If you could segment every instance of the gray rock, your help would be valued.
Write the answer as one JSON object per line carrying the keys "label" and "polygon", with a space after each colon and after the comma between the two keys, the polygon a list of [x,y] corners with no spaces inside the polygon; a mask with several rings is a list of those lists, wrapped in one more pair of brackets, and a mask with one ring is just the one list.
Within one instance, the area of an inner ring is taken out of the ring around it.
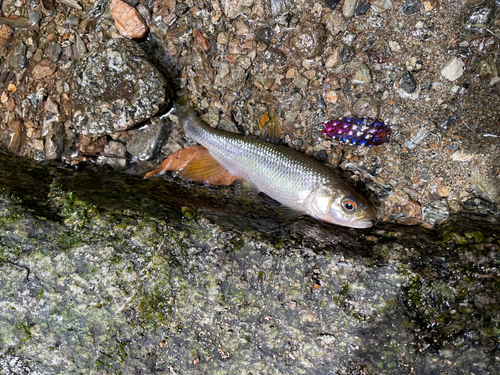
{"label": "gray rock", "polygon": [[420,12],[420,1],[418,0],[409,0],[402,4],[400,8],[399,7],[399,12],[405,15],[412,15],[417,13]]}
{"label": "gray rock", "polygon": [[421,216],[423,221],[433,226],[444,220],[446,220],[449,216],[449,208],[448,203],[446,198],[442,198],[431,202],[421,207]]}
{"label": "gray rock", "polygon": [[322,21],[329,32],[334,36],[347,29],[348,23],[342,14],[339,10],[335,10],[329,13],[328,13],[323,17]]}
{"label": "gray rock", "polygon": [[355,11],[355,14],[356,16],[363,15],[367,13],[371,6],[371,5],[370,1],[366,0],[364,0],[360,2]]}
{"label": "gray rock", "polygon": [[411,56],[405,63],[406,69],[409,71],[417,72],[423,70],[425,66],[423,61],[422,60],[419,56]]}
{"label": "gray rock", "polygon": [[370,70],[367,65],[363,64],[361,64],[353,77],[355,81],[362,83],[367,83],[367,84],[372,82],[372,75]]}
{"label": "gray rock", "polygon": [[307,87],[309,82],[308,79],[301,74],[297,72],[294,77],[292,82],[295,87],[300,88],[305,88]]}
{"label": "gray rock", "polygon": [[22,41],[18,41],[14,46],[12,50],[9,54],[7,58],[7,62],[10,67],[16,69],[21,69],[25,65],[27,61],[26,56],[26,50],[27,52],[26,46]]}
{"label": "gray rock", "polygon": [[133,42],[127,39],[121,38],[111,40],[99,50],[86,57],[80,64],[75,66],[75,76],[72,83],[73,120],[75,130],[85,134],[103,135],[125,130],[143,122],[165,108],[169,102],[167,95],[168,84],[161,74],[157,70],[146,58],[145,52]]}
{"label": "gray rock", "polygon": [[463,62],[460,58],[454,56],[444,65],[441,71],[441,75],[445,78],[451,81],[453,81],[457,79],[462,76],[465,64]]}
{"label": "gray rock", "polygon": [[414,93],[416,89],[417,85],[416,81],[411,73],[407,71],[400,78],[398,82],[400,87],[400,88],[409,93]]}
{"label": "gray rock", "polygon": [[331,9],[335,9],[338,4],[341,1],[339,0],[325,0],[325,2],[326,6],[327,6]]}
{"label": "gray rock", "polygon": [[374,118],[378,118],[380,110],[380,100],[372,96],[366,94],[360,97],[356,102],[353,107],[353,114],[356,116],[362,116]]}
{"label": "gray rock", "polygon": [[341,58],[344,63],[353,60],[355,56],[355,49],[352,47],[347,45],[343,45],[341,52]]}
{"label": "gray rock", "polygon": [[342,12],[345,18],[348,19],[353,17],[354,15],[355,9],[357,8],[359,1],[360,0],[345,0],[342,8]]}
{"label": "gray rock", "polygon": [[272,47],[268,47],[263,51],[262,56],[262,57],[267,63],[272,64],[279,68],[283,67],[285,64],[287,59],[285,54],[280,50]]}
{"label": "gray rock", "polygon": [[49,43],[44,52],[44,56],[49,59],[53,62],[57,62],[61,53],[62,50],[61,45],[59,42],[54,41],[54,42]]}
{"label": "gray rock", "polygon": [[476,34],[482,35],[487,33],[486,29],[488,28],[493,18],[493,8],[488,6],[480,6],[474,10],[472,14],[469,16],[465,22],[465,28]]}
{"label": "gray rock", "polygon": [[97,160],[97,164],[101,166],[107,165],[118,170],[127,168],[126,151],[126,147],[122,143],[115,141],[110,141],[104,148],[103,156],[100,156]]}
{"label": "gray rock", "polygon": [[326,44],[326,37],[327,39],[326,31],[323,25],[307,22],[300,25],[294,30],[290,43],[293,50],[305,58],[313,58],[321,55],[324,51]]}
{"label": "gray rock", "polygon": [[273,35],[273,31],[271,27],[260,27],[255,33],[255,40],[260,43],[263,43],[269,46],[270,43]]}
{"label": "gray rock", "polygon": [[392,0],[372,0],[371,3],[371,7],[375,12],[380,13],[389,10],[393,8]]}
{"label": "gray rock", "polygon": [[226,77],[227,81],[227,85],[233,92],[237,92],[241,90],[241,89],[245,84],[247,77],[245,70],[240,65],[235,63],[236,64],[231,64],[230,73]]}
{"label": "gray rock", "polygon": [[144,126],[137,130],[127,142],[126,148],[127,152],[136,157],[140,161],[146,161],[152,159],[158,152],[164,139],[167,137],[169,120],[158,117],[151,118],[151,123]]}

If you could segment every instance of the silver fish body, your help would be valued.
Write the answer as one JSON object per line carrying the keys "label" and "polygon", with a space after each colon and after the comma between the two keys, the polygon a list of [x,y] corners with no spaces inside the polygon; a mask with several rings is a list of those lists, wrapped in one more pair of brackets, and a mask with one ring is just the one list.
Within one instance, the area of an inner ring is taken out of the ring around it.
{"label": "silver fish body", "polygon": [[212,156],[232,174],[250,182],[257,190],[263,192],[287,207],[304,213],[323,221],[345,226],[360,228],[370,227],[376,218],[376,213],[372,206],[334,173],[331,169],[314,159],[285,146],[277,145],[251,137],[246,137],[212,128],[197,116],[185,98],[178,98],[175,104],[176,114],[186,134],[207,149]]}

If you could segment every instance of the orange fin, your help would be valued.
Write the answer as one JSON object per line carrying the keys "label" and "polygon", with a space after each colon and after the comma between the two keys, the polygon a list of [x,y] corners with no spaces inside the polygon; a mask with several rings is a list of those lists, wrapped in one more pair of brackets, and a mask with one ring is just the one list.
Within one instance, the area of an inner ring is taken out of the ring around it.
{"label": "orange fin", "polygon": [[182,149],[171,155],[161,163],[159,167],[153,171],[146,174],[144,179],[156,174],[162,174],[166,171],[171,170],[177,171],[179,176],[186,180],[191,180],[198,183],[206,183],[212,185],[220,185],[227,186],[231,184],[236,180],[242,179],[241,178],[230,174],[221,164],[217,162],[203,146],[191,146]]}

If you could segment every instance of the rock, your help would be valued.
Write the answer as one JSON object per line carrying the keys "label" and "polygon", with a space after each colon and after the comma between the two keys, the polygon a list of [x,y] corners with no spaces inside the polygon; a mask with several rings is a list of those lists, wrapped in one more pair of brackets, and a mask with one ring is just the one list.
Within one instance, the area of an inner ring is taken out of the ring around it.
{"label": "rock", "polygon": [[12,112],[10,111],[14,111],[15,107],[15,102],[13,98],[12,97],[8,97],[5,102],[3,102],[4,105],[7,111]]}
{"label": "rock", "polygon": [[345,31],[347,29],[348,23],[342,14],[339,10],[335,10],[329,13],[328,13],[323,17],[322,21],[325,25],[327,30],[334,36],[335,36],[341,32]]}
{"label": "rock", "polygon": [[417,85],[416,81],[411,73],[407,71],[402,75],[398,81],[400,88],[409,93],[414,93],[416,89]]}
{"label": "rock", "polygon": [[52,41],[46,48],[44,52],[44,57],[48,58],[49,60],[53,62],[57,62],[62,51],[61,44],[56,41]]}
{"label": "rock", "polygon": [[493,36],[485,36],[483,37],[477,37],[471,41],[470,46],[473,51],[486,54],[491,52],[494,51],[497,45],[497,38]]}
{"label": "rock", "polygon": [[26,46],[22,41],[18,41],[13,47],[7,58],[7,62],[10,67],[14,69],[19,69],[23,68],[27,61],[26,58]]}
{"label": "rock", "polygon": [[353,113],[355,116],[375,118],[379,118],[380,106],[380,100],[372,96],[364,94],[356,102],[353,107]]}
{"label": "rock", "polygon": [[56,71],[57,67],[57,66],[47,59],[42,59],[39,63],[35,65],[32,72],[33,78],[37,80],[44,78],[51,75]]}
{"label": "rock", "polygon": [[120,34],[128,38],[137,39],[144,37],[149,29],[136,9],[132,7],[123,1],[119,0],[112,0],[110,7],[111,15],[115,21],[115,25]]}
{"label": "rock", "polygon": [[97,160],[97,164],[101,166],[106,165],[110,166],[114,169],[124,169],[127,167],[126,152],[126,147],[122,143],[115,141],[109,141],[109,143],[104,146],[103,156],[100,156]]}
{"label": "rock", "polygon": [[493,18],[493,8],[489,6],[480,6],[474,10],[472,14],[466,19],[465,24],[465,28],[473,33],[482,35],[486,34],[490,24]]}
{"label": "rock", "polygon": [[418,0],[408,0],[404,4],[403,3],[399,9],[399,12],[405,15],[412,15],[420,12],[420,1]]}
{"label": "rock", "polygon": [[268,27],[260,27],[255,33],[255,39],[257,42],[266,44],[268,46],[270,45],[273,34],[273,32],[272,28]]}
{"label": "rock", "polygon": [[338,102],[338,96],[336,92],[334,91],[327,91],[324,95],[324,99],[325,101],[330,103],[335,104]]}
{"label": "rock", "polygon": [[497,68],[496,68],[494,59],[493,55],[489,55],[486,59],[481,60],[477,62],[475,68],[477,72],[480,76],[496,76],[497,74]]}
{"label": "rock", "polygon": [[367,65],[363,64],[361,64],[353,77],[356,82],[364,83],[368,84],[372,82],[372,75],[370,70]]}
{"label": "rock", "polygon": [[424,64],[422,60],[419,56],[412,56],[405,62],[406,70],[409,71],[416,72],[420,71],[424,69]]}
{"label": "rock", "polygon": [[354,15],[355,10],[358,5],[359,1],[360,0],[344,0],[344,3],[342,9],[342,13],[346,19],[352,18]]}
{"label": "rock", "polygon": [[[249,14],[250,10],[249,6],[251,6],[253,2],[252,0],[225,0],[223,4],[223,9],[225,16],[232,20],[242,14]],[[271,3],[275,3],[280,1],[273,0]]]}
{"label": "rock", "polygon": [[59,106],[57,102],[53,101],[51,97],[49,96],[46,101],[44,107],[47,112],[55,114],[59,113]]}
{"label": "rock", "polygon": [[75,66],[75,75],[71,85],[71,93],[74,128],[79,132],[86,134],[104,135],[128,129],[146,120],[167,107],[169,100],[167,96],[168,85],[164,78],[146,58],[145,52],[132,41],[124,38],[111,40],[100,49],[86,57],[81,63]]}
{"label": "rock", "polygon": [[269,47],[264,50],[262,54],[262,58],[269,64],[273,64],[278,68],[282,68],[285,64],[287,59],[285,54],[280,50],[272,47]]}
{"label": "rock", "polygon": [[347,45],[343,45],[342,47],[341,54],[341,61],[345,63],[350,61],[354,59],[355,55],[355,49],[352,47]]}
{"label": "rock", "polygon": [[45,149],[44,152],[46,158],[50,160],[55,160],[60,158],[63,149],[64,141],[64,136],[65,130],[63,124],[55,119],[44,120],[43,127],[42,135],[44,138]]}
{"label": "rock", "polygon": [[335,69],[339,67],[342,63],[341,54],[341,48],[337,46],[331,55],[329,55],[325,62],[325,67],[328,68]]}
{"label": "rock", "polygon": [[335,8],[338,4],[341,1],[339,0],[325,0],[325,2],[326,6],[327,6],[331,9],[335,9]]}
{"label": "rock", "polygon": [[290,43],[292,49],[304,58],[313,58],[321,55],[324,51],[326,44],[326,31],[323,25],[307,22],[300,25],[294,30]]}
{"label": "rock", "polygon": [[360,2],[356,9],[354,13],[355,16],[364,15],[366,14],[369,9],[370,9],[371,5],[370,1],[366,0],[364,0]]}
{"label": "rock", "polygon": [[393,7],[392,0],[372,0],[371,4],[371,8],[377,13],[381,13],[392,9]]}
{"label": "rock", "polygon": [[137,130],[127,142],[126,148],[127,152],[134,156],[136,156],[139,161],[146,161],[152,159],[158,152],[161,147],[162,142],[167,138],[168,120],[157,117],[151,118],[151,124],[148,124]]}
{"label": "rock", "polygon": [[371,14],[373,15],[368,16],[366,21],[369,27],[374,28],[381,28],[383,27],[385,22],[384,18],[380,15],[376,14]]}
{"label": "rock", "polygon": [[238,64],[230,64],[230,74],[225,77],[227,86],[234,92],[239,92],[245,84],[247,77],[245,70]]}
{"label": "rock", "polygon": [[0,25],[0,45],[4,45],[13,33],[13,28],[8,25],[4,24]]}
{"label": "rock", "polygon": [[423,221],[433,226],[445,220],[449,217],[449,207],[446,198],[442,198],[431,202],[421,207],[421,216]]}
{"label": "rock", "polygon": [[289,2],[285,0],[270,0],[271,9],[271,13],[272,17],[277,17],[287,12],[289,6]]}
{"label": "rock", "polygon": [[301,74],[296,72],[292,82],[292,84],[296,87],[301,89],[307,87],[309,82],[307,78]]}
{"label": "rock", "polygon": [[462,60],[458,57],[454,56],[444,65],[441,71],[441,75],[445,78],[451,81],[453,81],[457,79],[462,76],[464,67],[465,66]]}

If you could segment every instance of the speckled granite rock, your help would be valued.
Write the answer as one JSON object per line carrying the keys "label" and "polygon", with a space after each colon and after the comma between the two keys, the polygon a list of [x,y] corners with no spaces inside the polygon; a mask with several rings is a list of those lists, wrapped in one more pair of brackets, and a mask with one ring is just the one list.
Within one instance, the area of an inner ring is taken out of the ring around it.
{"label": "speckled granite rock", "polygon": [[75,68],[75,76],[72,86],[73,115],[74,127],[77,131],[86,134],[95,134],[104,135],[128,129],[146,120],[168,106],[169,102],[167,95],[167,81],[147,59],[145,53],[136,43],[124,38],[111,39],[103,48],[93,53],[83,60],[81,64]]}

